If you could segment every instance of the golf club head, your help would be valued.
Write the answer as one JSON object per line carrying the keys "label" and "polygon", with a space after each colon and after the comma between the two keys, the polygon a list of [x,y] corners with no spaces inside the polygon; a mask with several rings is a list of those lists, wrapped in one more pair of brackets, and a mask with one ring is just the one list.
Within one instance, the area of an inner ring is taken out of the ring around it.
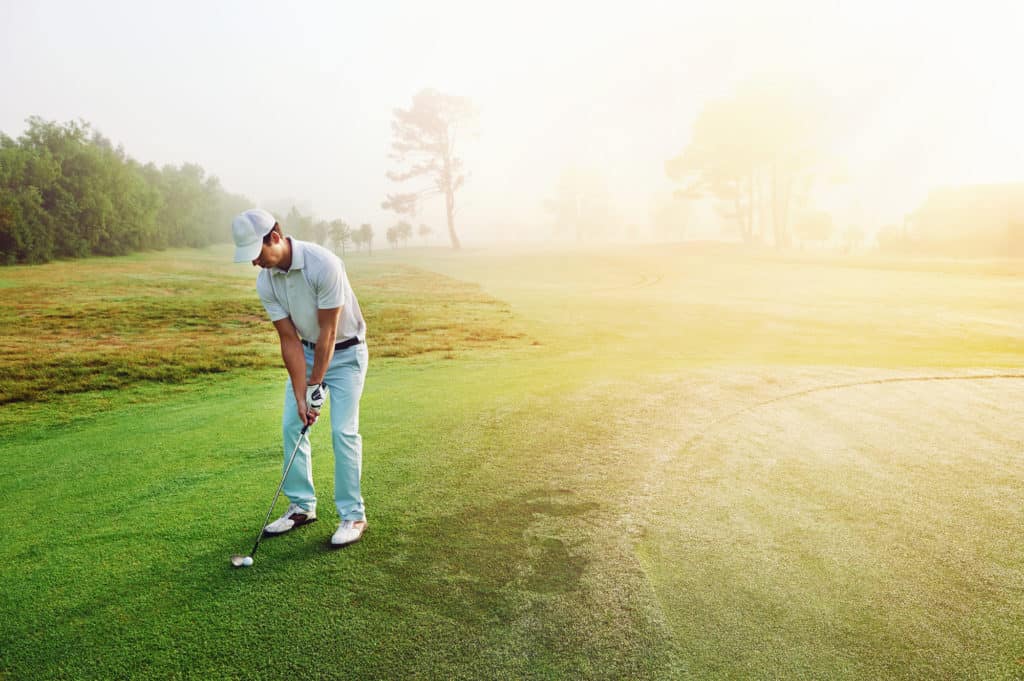
{"label": "golf club head", "polygon": [[253,562],[252,558],[248,556],[244,556],[237,554],[231,555],[230,561],[232,565],[237,568],[251,566]]}

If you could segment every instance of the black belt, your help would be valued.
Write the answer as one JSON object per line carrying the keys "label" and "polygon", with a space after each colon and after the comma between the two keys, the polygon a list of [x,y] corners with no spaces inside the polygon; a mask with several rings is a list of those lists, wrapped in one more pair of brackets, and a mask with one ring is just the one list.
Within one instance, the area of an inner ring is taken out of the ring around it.
{"label": "black belt", "polygon": [[[358,337],[354,337],[341,341],[337,342],[334,347],[334,351],[342,350],[357,345],[362,342]],[[302,344],[312,349],[315,349],[316,344],[301,338]]]}

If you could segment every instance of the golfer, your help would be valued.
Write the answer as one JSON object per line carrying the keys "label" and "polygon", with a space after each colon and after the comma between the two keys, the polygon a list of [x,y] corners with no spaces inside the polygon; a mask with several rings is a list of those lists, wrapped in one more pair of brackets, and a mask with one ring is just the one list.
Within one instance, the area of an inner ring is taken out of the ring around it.
{"label": "golfer", "polygon": [[317,502],[312,476],[309,434],[299,436],[304,426],[316,422],[327,395],[331,398],[330,413],[335,469],[335,502],[341,523],[329,542],[337,548],[358,541],[367,527],[365,509],[360,487],[362,446],[359,430],[359,405],[368,365],[365,322],[341,261],[334,253],[318,245],[285,236],[275,218],[265,210],[250,209],[233,218],[232,231],[236,247],[234,262],[249,262],[260,268],[255,286],[261,302],[278,333],[282,357],[287,372],[282,429],[286,459],[299,446],[282,488],[290,503],[286,513],[263,529],[266,536],[282,534],[317,520]]}

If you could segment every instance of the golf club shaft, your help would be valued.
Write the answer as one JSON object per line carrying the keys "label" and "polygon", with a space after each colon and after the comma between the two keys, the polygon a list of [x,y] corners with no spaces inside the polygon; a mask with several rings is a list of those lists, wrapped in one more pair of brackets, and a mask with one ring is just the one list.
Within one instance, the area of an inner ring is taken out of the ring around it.
{"label": "golf club shaft", "polygon": [[281,481],[275,494],[264,521],[259,529],[255,544],[249,556],[254,557],[264,533],[264,529],[267,524],[282,490],[286,479],[298,450],[301,444],[302,438],[307,432],[309,428],[309,424],[305,424],[302,429],[295,446],[284,470]]}

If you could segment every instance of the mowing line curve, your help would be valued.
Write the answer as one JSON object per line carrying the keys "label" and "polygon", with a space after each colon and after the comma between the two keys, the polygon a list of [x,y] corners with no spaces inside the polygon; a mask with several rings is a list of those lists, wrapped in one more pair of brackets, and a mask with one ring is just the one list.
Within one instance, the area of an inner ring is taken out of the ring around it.
{"label": "mowing line curve", "polygon": [[710,431],[727,422],[749,412],[771,404],[804,396],[815,393],[869,385],[876,385],[892,383],[938,381],[976,381],[1001,379],[1005,380],[1024,379],[1024,374],[1011,373],[964,376],[919,376],[886,378],[825,385],[785,394],[774,398],[756,403],[732,412],[713,421],[690,438],[683,444],[680,453],[687,451]]}

